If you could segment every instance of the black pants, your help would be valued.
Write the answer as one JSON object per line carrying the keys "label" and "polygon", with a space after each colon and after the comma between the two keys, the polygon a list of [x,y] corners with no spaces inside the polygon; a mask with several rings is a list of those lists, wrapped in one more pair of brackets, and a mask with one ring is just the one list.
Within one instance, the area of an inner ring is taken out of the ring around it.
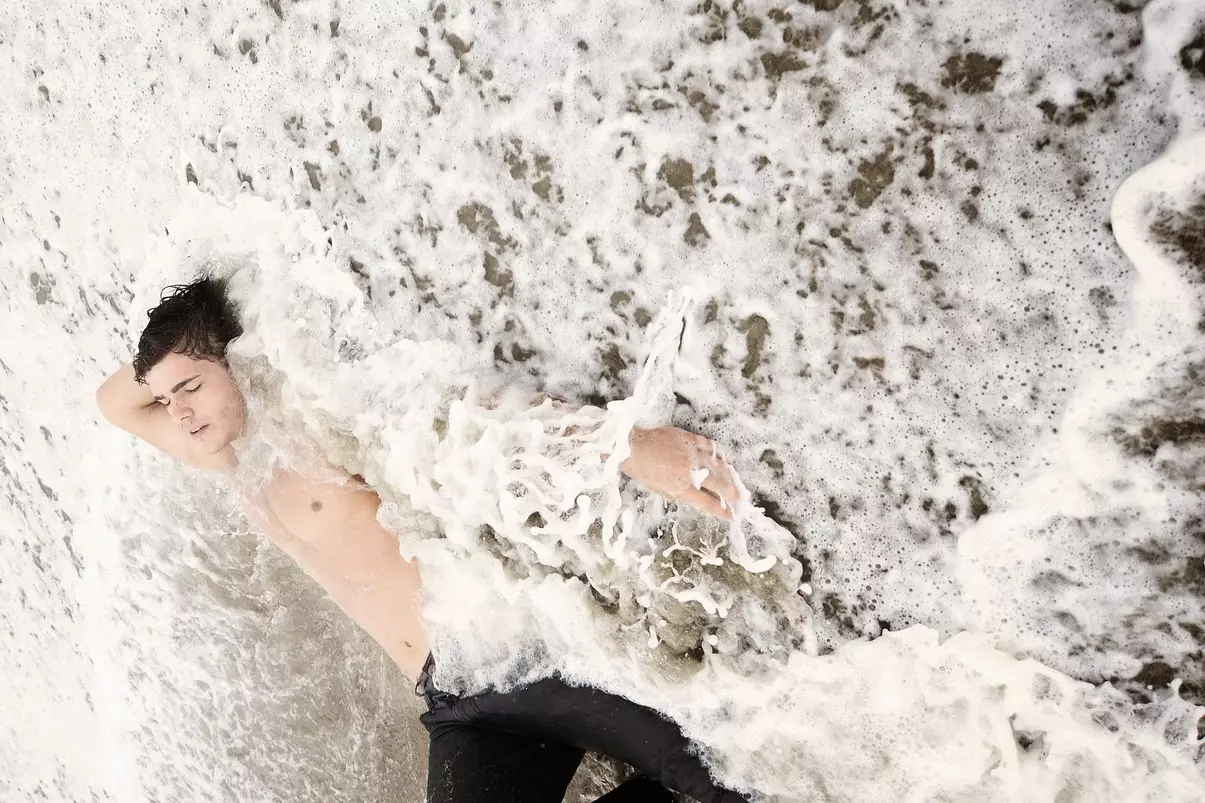
{"label": "black pants", "polygon": [[679,728],[655,711],[590,687],[572,687],[555,678],[545,679],[505,694],[489,693],[462,698],[435,689],[430,678],[430,657],[415,689],[427,699],[428,711],[419,718],[430,734],[427,803],[560,803],[586,749],[626,762],[646,777],[628,782],[602,798],[598,803],[660,803],[671,799],[665,789],[681,792],[702,803],[747,803],[747,798],[717,786],[700,760],[691,751]]}

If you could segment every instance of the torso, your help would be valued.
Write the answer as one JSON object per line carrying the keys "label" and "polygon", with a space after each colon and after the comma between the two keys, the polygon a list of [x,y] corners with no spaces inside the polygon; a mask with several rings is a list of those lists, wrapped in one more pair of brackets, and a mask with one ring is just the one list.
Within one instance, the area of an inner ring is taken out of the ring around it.
{"label": "torso", "polygon": [[309,576],[319,583],[342,609],[380,644],[408,677],[416,678],[429,649],[419,612],[420,579],[417,566],[399,555],[396,536],[384,529],[375,519],[379,498],[359,475],[342,474],[348,484],[308,478],[291,471],[280,470],[255,498],[243,496],[245,510],[271,540],[288,553]]}

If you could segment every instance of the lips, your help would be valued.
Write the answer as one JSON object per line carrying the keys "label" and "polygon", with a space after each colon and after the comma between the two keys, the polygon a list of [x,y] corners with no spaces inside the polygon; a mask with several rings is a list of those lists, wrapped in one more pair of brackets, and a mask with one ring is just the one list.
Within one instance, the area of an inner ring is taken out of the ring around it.
{"label": "lips", "polygon": [[204,431],[208,425],[203,425],[195,431],[189,433],[193,437],[199,437]]}

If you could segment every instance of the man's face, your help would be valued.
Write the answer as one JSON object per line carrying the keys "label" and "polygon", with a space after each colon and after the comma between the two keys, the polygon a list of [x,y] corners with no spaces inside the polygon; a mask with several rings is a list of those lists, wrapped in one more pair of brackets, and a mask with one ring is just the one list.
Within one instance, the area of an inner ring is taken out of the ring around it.
{"label": "man's face", "polygon": [[[194,358],[172,352],[147,372],[145,379],[157,402],[165,405],[172,420],[207,454],[213,454],[222,450],[241,433],[244,422],[244,401],[226,366],[219,362]],[[204,427],[195,436],[191,433],[199,427]]]}

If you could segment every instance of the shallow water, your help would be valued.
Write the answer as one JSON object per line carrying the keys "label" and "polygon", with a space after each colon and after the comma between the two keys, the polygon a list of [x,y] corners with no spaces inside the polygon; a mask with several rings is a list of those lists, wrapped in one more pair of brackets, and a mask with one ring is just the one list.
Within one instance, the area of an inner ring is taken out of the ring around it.
{"label": "shallow water", "polygon": [[[444,519],[445,539],[422,539],[424,518],[400,508],[408,542],[429,564],[428,613],[454,685],[505,683],[554,668],[659,706],[681,720],[729,781],[787,800],[1201,800],[1200,709],[1168,699],[1168,683],[1197,705],[1205,687],[1205,525],[1202,520],[1202,228],[1205,8],[1201,2],[1032,3],[995,7],[818,0],[806,3],[542,4],[505,9],[470,3],[364,11],[331,1],[172,7],[107,3],[0,10],[6,112],[0,120],[0,276],[10,313],[0,317],[0,465],[4,486],[0,619],[10,635],[0,668],[12,691],[0,701],[0,797],[7,799],[420,799],[423,744],[406,687],[376,650],[248,527],[213,481],[173,467],[99,421],[90,394],[128,353],[160,289],[210,260],[239,275],[251,333],[240,346],[289,380],[288,417],[398,503],[438,471],[466,479],[459,508],[437,492],[416,503]],[[740,568],[716,529],[595,475],[600,511],[637,511],[621,549],[567,536],[521,546],[528,510],[491,508],[506,490],[459,476],[467,447],[488,432],[507,448],[580,460],[553,439],[528,443],[469,404],[447,443],[405,424],[449,404],[440,394],[466,377],[545,390],[579,403],[638,400],[592,417],[613,438],[637,417],[670,422],[719,439],[747,487],[751,558],[775,556],[768,572]],[[677,356],[645,373],[673,384],[632,397],[670,291],[691,293]],[[693,584],[714,607],[666,593]],[[473,540],[490,521],[495,541]]]}

